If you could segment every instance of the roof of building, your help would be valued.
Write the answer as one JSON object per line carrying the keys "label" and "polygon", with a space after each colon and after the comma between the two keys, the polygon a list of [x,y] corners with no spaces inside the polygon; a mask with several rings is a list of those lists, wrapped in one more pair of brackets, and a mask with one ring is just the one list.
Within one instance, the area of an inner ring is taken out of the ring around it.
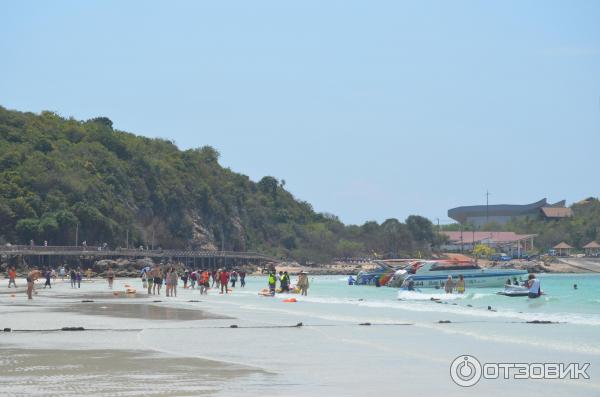
{"label": "roof of building", "polygon": [[573,212],[571,208],[557,207],[542,207],[541,210],[543,214],[546,218],[562,218],[571,217],[573,216]]}
{"label": "roof of building", "polygon": [[463,231],[461,236],[461,231],[444,231],[440,233],[447,235],[451,243],[473,244],[473,242],[478,243],[482,241],[501,244],[504,243],[510,243],[524,240],[537,236],[534,234],[530,234],[522,235],[511,232],[487,231]]}
{"label": "roof of building", "polygon": [[595,249],[600,248],[600,244],[599,244],[595,241],[593,241],[582,247],[585,249]]}
{"label": "roof of building", "polygon": [[468,217],[485,216],[515,216],[536,211],[543,207],[548,206],[546,198],[533,203],[524,205],[512,205],[508,204],[490,205],[463,206],[454,208],[448,210],[448,216],[453,219],[461,223],[464,223]]}
{"label": "roof of building", "polygon": [[553,247],[555,249],[572,249],[573,247],[568,244],[564,241],[560,243]]}

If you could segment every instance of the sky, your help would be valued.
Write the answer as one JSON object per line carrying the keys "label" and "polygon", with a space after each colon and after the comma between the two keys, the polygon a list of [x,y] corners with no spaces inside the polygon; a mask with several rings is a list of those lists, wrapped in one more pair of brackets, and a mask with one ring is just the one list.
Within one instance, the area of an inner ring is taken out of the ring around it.
{"label": "sky", "polygon": [[110,117],[115,128],[141,135],[171,139],[182,149],[211,145],[221,153],[220,163],[257,181],[267,174],[283,180],[296,198],[310,202],[317,211],[338,215],[343,222],[358,224],[419,214],[441,223],[451,223],[446,211],[455,206],[484,204],[488,190],[490,204],[526,204],[546,197],[552,202],[564,199],[569,203],[600,193],[600,2],[596,1],[226,1],[4,1],[0,1],[0,105],[10,109],[37,112],[48,110],[73,118]]}

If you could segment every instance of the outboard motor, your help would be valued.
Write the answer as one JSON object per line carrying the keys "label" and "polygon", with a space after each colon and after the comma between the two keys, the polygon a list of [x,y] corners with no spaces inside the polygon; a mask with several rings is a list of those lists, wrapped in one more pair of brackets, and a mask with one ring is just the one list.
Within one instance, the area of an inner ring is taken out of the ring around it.
{"label": "outboard motor", "polygon": [[387,284],[389,287],[398,288],[400,287],[405,279],[408,275],[407,271],[403,269],[402,269],[395,271],[394,275],[391,277]]}

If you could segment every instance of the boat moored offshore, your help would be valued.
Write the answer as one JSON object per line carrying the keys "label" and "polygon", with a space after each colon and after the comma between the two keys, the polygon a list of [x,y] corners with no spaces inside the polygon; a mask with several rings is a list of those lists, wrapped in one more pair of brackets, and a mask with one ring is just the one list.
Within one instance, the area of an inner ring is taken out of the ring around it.
{"label": "boat moored offshore", "polygon": [[439,260],[441,261],[417,261],[400,270],[397,270],[387,285],[398,287],[406,280],[411,279],[415,287],[426,288],[438,288],[443,287],[448,277],[451,276],[455,282],[462,275],[464,279],[466,287],[503,287],[508,280],[513,280],[522,281],[528,272],[526,270],[508,269],[500,269],[482,268],[475,263],[470,262],[466,263],[460,262]]}

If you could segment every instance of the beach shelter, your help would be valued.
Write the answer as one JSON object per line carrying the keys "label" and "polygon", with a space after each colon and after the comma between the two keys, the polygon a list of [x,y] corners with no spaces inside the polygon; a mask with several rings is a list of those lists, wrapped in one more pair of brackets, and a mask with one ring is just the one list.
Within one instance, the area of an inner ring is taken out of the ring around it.
{"label": "beach shelter", "polygon": [[585,254],[587,256],[596,256],[600,254],[600,245],[596,241],[592,241],[584,246]]}
{"label": "beach shelter", "polygon": [[558,251],[558,256],[570,256],[571,252],[570,252],[573,247],[563,241],[555,246],[553,248]]}

